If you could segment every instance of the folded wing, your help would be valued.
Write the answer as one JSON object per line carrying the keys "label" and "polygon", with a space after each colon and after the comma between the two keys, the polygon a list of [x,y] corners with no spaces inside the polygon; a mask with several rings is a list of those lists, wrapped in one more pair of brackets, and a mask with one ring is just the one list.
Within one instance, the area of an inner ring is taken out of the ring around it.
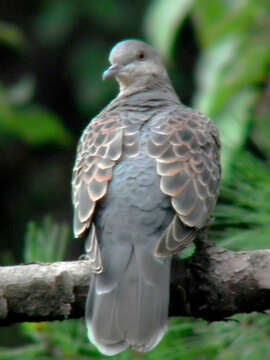
{"label": "folded wing", "polygon": [[[93,120],[85,130],[78,144],[77,154],[72,177],[72,197],[74,208],[74,218],[73,225],[75,237],[82,237],[90,227],[93,215],[97,201],[103,198],[107,191],[108,183],[112,177],[113,168],[122,155],[122,150],[123,130],[121,124],[120,117],[116,115],[108,116],[104,114]],[[94,272],[102,272],[102,265],[99,247],[94,227],[93,225],[88,235],[86,250]]]}
{"label": "folded wing", "polygon": [[176,214],[173,221],[161,239],[157,247],[157,255],[162,256],[166,256],[179,251],[186,246],[194,239],[196,232],[206,224],[210,217],[215,207],[219,189],[221,171],[220,166],[220,143],[217,129],[213,123],[205,116],[201,114],[183,106],[178,111],[174,111],[166,116],[162,115],[158,121],[151,129],[150,138],[148,144],[148,154],[157,160],[157,172],[161,177],[160,187],[163,192],[171,197],[171,202]]}

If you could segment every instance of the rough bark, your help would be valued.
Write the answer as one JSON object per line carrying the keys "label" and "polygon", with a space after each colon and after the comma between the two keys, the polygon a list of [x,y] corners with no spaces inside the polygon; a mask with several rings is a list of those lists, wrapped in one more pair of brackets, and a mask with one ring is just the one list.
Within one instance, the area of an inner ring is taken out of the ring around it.
{"label": "rough bark", "polygon": [[[237,313],[262,312],[270,309],[270,250],[243,252],[235,252],[214,246],[211,242],[198,240],[196,252],[193,257],[187,260],[174,259],[172,268],[170,316],[189,316],[205,319],[209,321],[223,320]],[[88,288],[91,278],[90,268],[88,261],[61,262],[50,264],[35,264],[1,267],[0,272],[0,326],[19,322],[46,321],[70,319],[82,317],[84,313],[84,305]]]}

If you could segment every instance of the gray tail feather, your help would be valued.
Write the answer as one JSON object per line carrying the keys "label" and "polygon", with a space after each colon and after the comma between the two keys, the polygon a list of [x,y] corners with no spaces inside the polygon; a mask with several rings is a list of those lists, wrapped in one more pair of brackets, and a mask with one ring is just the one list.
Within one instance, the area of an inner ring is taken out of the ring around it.
{"label": "gray tail feather", "polygon": [[127,266],[113,287],[108,287],[105,291],[101,291],[98,285],[99,277],[106,276],[105,272],[98,275],[94,275],[87,300],[86,309],[86,322],[89,340],[98,348],[100,352],[106,355],[115,355],[129,348],[142,352],[146,352],[152,350],[162,339],[167,329],[169,297],[170,263],[170,259],[158,259],[150,255],[138,258],[140,254],[140,250],[136,253],[132,249]]}

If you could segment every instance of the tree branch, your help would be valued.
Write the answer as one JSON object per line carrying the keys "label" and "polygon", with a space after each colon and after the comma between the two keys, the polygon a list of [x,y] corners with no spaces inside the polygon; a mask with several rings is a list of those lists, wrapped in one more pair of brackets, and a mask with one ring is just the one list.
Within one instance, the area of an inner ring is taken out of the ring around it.
{"label": "tree branch", "polygon": [[[185,260],[173,259],[171,289],[170,316],[189,316],[205,319],[209,321],[222,320],[237,313],[262,312],[270,309],[270,250],[243,252],[234,252],[215,246],[207,240],[201,241],[200,238],[197,242],[197,248],[195,254],[191,259]],[[49,264],[36,264],[0,267],[0,325],[2,326],[18,322],[47,321],[78,318],[83,316],[86,297],[91,276],[88,261],[75,261]]]}

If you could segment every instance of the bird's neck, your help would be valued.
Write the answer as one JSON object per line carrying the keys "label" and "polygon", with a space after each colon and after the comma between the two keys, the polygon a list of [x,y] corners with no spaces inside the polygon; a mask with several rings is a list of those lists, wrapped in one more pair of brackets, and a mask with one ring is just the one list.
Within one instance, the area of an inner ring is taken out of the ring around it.
{"label": "bird's neck", "polygon": [[121,91],[115,100],[116,103],[120,104],[124,102],[128,102],[130,104],[141,106],[145,103],[146,104],[150,102],[152,105],[156,103],[157,106],[161,106],[163,103],[166,104],[172,103],[177,104],[181,103],[177,95],[170,82],[168,82],[160,86],[144,86],[143,88],[139,87],[135,88],[129,88],[122,92]]}
{"label": "bird's neck", "polygon": [[145,114],[145,115],[149,113],[150,117],[155,113],[159,112],[162,108],[167,107],[171,107],[177,106],[181,104],[180,100],[177,95],[170,82],[168,82],[163,86],[159,86],[155,87],[151,86],[142,88],[137,88],[129,89],[121,93],[121,91],[116,98],[110,103],[107,106],[103,111],[110,112],[119,111],[119,109],[124,109],[128,112],[138,111]]}

